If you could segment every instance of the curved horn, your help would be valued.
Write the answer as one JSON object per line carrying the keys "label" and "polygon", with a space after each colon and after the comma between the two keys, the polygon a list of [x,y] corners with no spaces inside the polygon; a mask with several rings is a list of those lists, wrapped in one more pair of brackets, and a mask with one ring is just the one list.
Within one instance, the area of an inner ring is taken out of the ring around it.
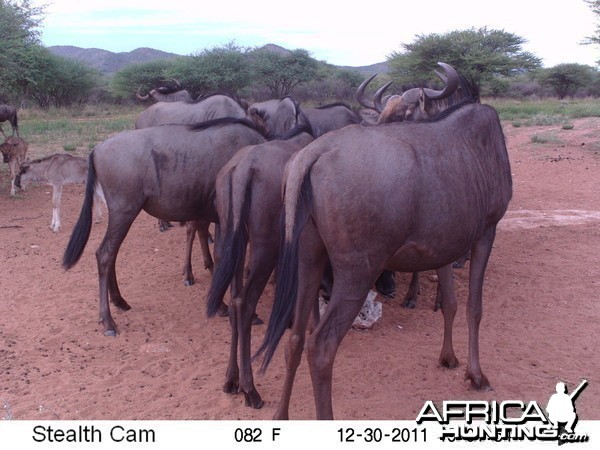
{"label": "curved horn", "polygon": [[142,87],[141,85],[138,89],[138,91],[136,93],[136,97],[140,100],[147,100],[151,97],[149,95],[143,96],[140,93]]}
{"label": "curved horn", "polygon": [[355,98],[358,103],[362,106],[368,109],[377,110],[375,104],[368,104],[364,97],[364,92],[367,86],[378,74],[375,74],[365,80],[360,84],[355,93]]}
{"label": "curved horn", "polygon": [[171,77],[167,77],[167,79],[173,81],[175,85],[175,86],[178,90],[182,90],[183,88],[183,87],[180,81]]}
{"label": "curved horn", "polygon": [[437,100],[449,97],[451,95],[458,89],[459,83],[459,76],[455,69],[449,65],[442,62],[437,63],[444,69],[444,74],[439,73],[436,69],[435,73],[440,79],[445,82],[445,86],[442,91],[438,91],[428,88],[424,88],[423,90],[427,98],[431,100]]}
{"label": "curved horn", "polygon": [[373,98],[375,109],[377,112],[381,113],[385,107],[385,105],[382,101],[382,96],[386,89],[394,82],[390,81],[378,89],[374,95]]}

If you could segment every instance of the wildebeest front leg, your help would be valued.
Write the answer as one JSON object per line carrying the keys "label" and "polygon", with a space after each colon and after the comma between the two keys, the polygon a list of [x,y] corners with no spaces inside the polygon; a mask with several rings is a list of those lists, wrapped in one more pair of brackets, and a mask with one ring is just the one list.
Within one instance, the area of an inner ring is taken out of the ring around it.
{"label": "wildebeest front leg", "polygon": [[419,276],[419,272],[413,272],[409,286],[403,302],[401,306],[410,309],[414,309],[416,306],[418,295],[420,291]]}
{"label": "wildebeest front leg", "polygon": [[193,242],[196,233],[197,227],[195,221],[189,221],[185,223],[186,231],[186,245],[184,267],[183,266],[184,284],[186,286],[191,286],[195,284],[195,279],[193,273],[191,259],[192,258]]}
{"label": "wildebeest front leg", "polygon": [[467,320],[469,332],[469,341],[468,362],[465,375],[465,379],[471,380],[471,386],[478,390],[488,390],[492,389],[488,380],[481,370],[479,358],[479,327],[482,316],[482,294],[485,270],[490,256],[496,231],[495,225],[487,228],[483,236],[472,246],[469,280],[469,292],[467,306]]}
{"label": "wildebeest front leg", "polygon": [[453,274],[451,265],[447,265],[437,270],[438,280],[438,291],[440,295],[442,312],[444,319],[444,335],[443,344],[439,360],[441,366],[449,368],[454,368],[458,366],[459,362],[454,353],[452,340],[453,330],[453,324],[457,310],[457,302],[454,287]]}

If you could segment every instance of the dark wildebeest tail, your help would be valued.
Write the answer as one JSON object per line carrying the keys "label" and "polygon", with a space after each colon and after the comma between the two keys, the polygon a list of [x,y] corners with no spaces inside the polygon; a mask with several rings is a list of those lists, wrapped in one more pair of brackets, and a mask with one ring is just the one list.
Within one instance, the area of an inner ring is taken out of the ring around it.
{"label": "dark wildebeest tail", "polygon": [[65,270],[68,270],[78,262],[88,241],[90,235],[92,224],[92,210],[94,199],[94,193],[96,181],[96,175],[93,160],[93,152],[89,155],[88,164],[88,171],[85,191],[85,195],[79,218],[74,228],[64,253],[63,258],[62,265]]}
{"label": "dark wildebeest tail", "polygon": [[[246,224],[250,204],[252,171],[244,171],[241,179],[235,179],[236,172],[235,168],[226,172],[226,177],[220,190],[226,203],[225,209],[227,216],[224,221],[221,235],[215,244],[218,248],[219,259],[216,264],[207,296],[207,314],[209,318],[215,316],[221,305],[225,294],[233,279],[243,268],[248,240],[248,233]],[[236,192],[238,187],[242,192]]]}
{"label": "dark wildebeest tail", "polygon": [[[298,286],[298,263],[300,234],[309,219],[312,203],[312,189],[310,181],[310,167],[308,167],[297,187],[297,195],[293,194],[291,199],[292,207],[288,205],[288,197],[285,201],[286,206],[281,218],[281,240],[277,270],[277,280],[275,296],[267,330],[263,341],[253,358],[257,358],[264,352],[264,358],[260,371],[264,373],[273,356],[277,346],[286,329],[292,320],[296,302]],[[286,196],[291,194],[288,184]]]}

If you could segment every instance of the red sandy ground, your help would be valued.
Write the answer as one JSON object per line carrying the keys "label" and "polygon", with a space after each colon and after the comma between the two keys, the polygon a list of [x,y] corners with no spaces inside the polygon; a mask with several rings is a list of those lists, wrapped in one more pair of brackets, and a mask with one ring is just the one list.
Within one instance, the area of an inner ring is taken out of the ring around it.
{"label": "red sandy ground", "polygon": [[[59,263],[82,202],[82,186],[67,187],[63,195],[62,228],[56,235],[48,229],[51,217],[50,188],[41,185],[9,199],[7,166],[0,172],[0,419],[272,419],[283,381],[283,353],[281,345],[266,375],[255,380],[266,404],[259,411],[244,407],[243,395],[228,395],[221,391],[227,361],[230,335],[227,318],[206,319],[204,301],[210,275],[202,269],[197,245],[195,254],[196,286],[185,287],[181,276],[185,236],[182,227],[159,233],[155,219],[142,212],[122,246],[117,265],[121,291],[133,308],[127,312],[112,310],[121,334],[116,338],[105,337],[98,322],[98,284],[94,252],[104,233],[106,221],[93,226],[91,237],[80,263],[67,273]],[[571,131],[559,127],[517,128],[505,123],[514,179],[514,196],[505,219],[501,223],[486,276],[481,341],[481,363],[495,390],[483,393],[470,390],[463,378],[467,352],[467,335],[465,315],[468,270],[455,271],[459,308],[455,329],[455,347],[461,366],[453,371],[436,366],[442,339],[442,315],[432,311],[436,283],[426,274],[416,310],[403,310],[400,298],[383,301],[383,316],[370,331],[351,330],[341,345],[334,371],[334,412],[337,419],[414,419],[426,400],[535,400],[545,406],[558,381],[564,381],[571,390],[584,377],[591,383],[575,403],[580,419],[600,419],[600,285],[598,279],[600,243],[600,119],[579,119]],[[290,414],[296,420],[316,417],[306,361],[298,372]],[[540,144],[531,142],[532,134],[553,132],[562,142]],[[257,310],[267,320],[274,290],[269,286]],[[408,275],[397,276],[399,298],[408,283]],[[254,345],[260,342],[266,326],[253,327]],[[33,155],[44,149],[29,148]]]}

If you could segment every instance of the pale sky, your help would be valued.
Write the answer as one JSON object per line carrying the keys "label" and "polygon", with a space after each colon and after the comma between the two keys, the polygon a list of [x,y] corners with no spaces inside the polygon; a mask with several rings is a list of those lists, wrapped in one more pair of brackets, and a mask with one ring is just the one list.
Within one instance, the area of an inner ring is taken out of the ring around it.
{"label": "pale sky", "polygon": [[127,52],[139,47],[148,47],[183,55],[187,55],[233,41],[241,47],[254,47],[272,43],[290,49],[302,48],[308,50],[312,57],[337,65],[360,66],[383,62],[391,52],[402,50],[402,44],[414,42],[416,36],[482,27],[504,30],[526,39],[523,49],[541,58],[544,66],[549,67],[562,63],[576,63],[594,65],[600,58],[600,46],[579,45],[585,38],[594,34],[596,25],[600,20],[583,0],[394,0],[363,1],[301,0],[292,1],[280,0],[163,0],[159,1],[141,0],[33,0],[34,5],[46,4],[47,16],[41,29],[43,45],[72,45],[85,48],[98,48],[116,52]]}

